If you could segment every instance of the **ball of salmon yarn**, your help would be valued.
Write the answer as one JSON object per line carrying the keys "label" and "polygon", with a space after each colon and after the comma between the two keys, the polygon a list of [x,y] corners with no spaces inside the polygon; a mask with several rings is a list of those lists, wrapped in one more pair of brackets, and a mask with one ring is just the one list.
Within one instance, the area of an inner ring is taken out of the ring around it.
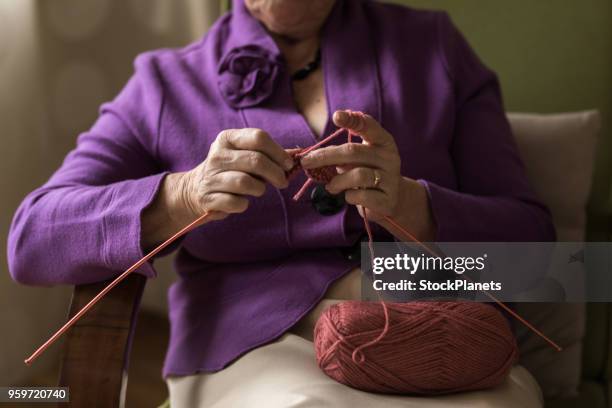
{"label": "ball of salmon yarn", "polygon": [[315,347],[318,366],[330,377],[341,383],[364,391],[401,394],[433,395],[489,388],[501,384],[518,357],[517,345],[507,320],[496,308],[489,304],[468,302],[435,302],[381,303],[350,301],[331,306],[320,317],[315,327]]}

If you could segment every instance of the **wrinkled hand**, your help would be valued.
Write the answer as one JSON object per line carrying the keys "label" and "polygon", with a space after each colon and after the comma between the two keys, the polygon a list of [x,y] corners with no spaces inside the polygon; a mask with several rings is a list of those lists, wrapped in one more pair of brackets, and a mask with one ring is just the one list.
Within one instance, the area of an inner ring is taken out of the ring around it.
{"label": "wrinkled hand", "polygon": [[332,195],[345,191],[345,198],[348,203],[358,206],[360,214],[364,216],[363,210],[369,219],[378,223],[400,238],[406,238],[385,221],[384,216],[392,217],[397,223],[411,230],[422,239],[431,240],[435,235],[435,226],[429,205],[429,201],[425,188],[417,181],[401,175],[401,159],[393,136],[388,132],[370,115],[349,111],[336,111],[332,117],[336,126],[349,129],[363,139],[363,143],[350,143],[317,149],[304,156],[301,161],[302,166],[307,169],[333,165],[337,166],[339,173],[325,187]]}
{"label": "wrinkled hand", "polygon": [[393,216],[398,213],[400,201],[399,196],[402,177],[400,172],[401,161],[397,147],[393,138],[375,119],[368,115],[349,111],[337,111],[333,116],[333,120],[336,126],[346,128],[363,138],[363,143],[349,143],[337,146],[329,146],[312,151],[302,159],[302,166],[307,169],[331,165],[336,165],[340,174],[336,176],[326,185],[326,189],[333,195],[344,191],[346,201],[351,204],[362,206],[369,210],[367,215],[374,220],[379,220],[381,215]]}
{"label": "wrinkled hand", "polygon": [[285,188],[288,184],[286,173],[293,165],[293,160],[285,150],[279,145],[264,131],[259,129],[246,128],[225,130],[220,133],[210,148],[207,158],[197,167],[183,175],[181,193],[184,204],[192,214],[192,218],[200,215],[205,211],[211,212],[211,219],[221,219],[230,214],[245,212],[249,204],[248,196],[261,197],[266,191],[266,182],[278,188]]}

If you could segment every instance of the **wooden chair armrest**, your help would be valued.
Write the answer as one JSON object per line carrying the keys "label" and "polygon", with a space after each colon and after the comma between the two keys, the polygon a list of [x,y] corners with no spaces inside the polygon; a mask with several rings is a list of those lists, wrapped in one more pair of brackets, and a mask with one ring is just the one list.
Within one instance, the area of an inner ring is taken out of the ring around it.
{"label": "wooden chair armrest", "polygon": [[[69,387],[70,407],[123,407],[125,402],[128,366],[131,342],[135,328],[137,313],[146,282],[146,277],[133,273],[106,295],[73,327],[66,334],[60,372],[59,386]],[[75,286],[69,313],[71,317],[99,292],[108,282]]]}

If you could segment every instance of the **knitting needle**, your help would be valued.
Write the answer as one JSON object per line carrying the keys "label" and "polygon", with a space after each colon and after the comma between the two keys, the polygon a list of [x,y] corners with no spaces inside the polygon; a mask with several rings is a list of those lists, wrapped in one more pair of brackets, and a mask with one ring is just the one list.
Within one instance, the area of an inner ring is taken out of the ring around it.
{"label": "knitting needle", "polygon": [[[177,239],[190,231],[204,221],[211,215],[206,210],[202,215],[176,233],[154,249],[116,278],[99,293],[68,321],[54,334],[34,352],[31,356],[24,360],[26,365],[31,365],[41,354],[64,334],[68,330],[104,296],[130,274],[136,270]],[[562,351],[562,348],[527,321],[491,294],[485,291],[481,291],[501,307],[535,333],[546,341],[558,351]],[[418,240],[409,232],[389,217],[385,216],[384,219],[396,228],[412,241],[419,245],[435,256],[440,256],[426,245]],[[295,157],[301,157],[313,150],[338,137],[345,129],[341,128],[329,136],[320,141],[314,145],[301,151]],[[302,194],[313,181],[309,178],[307,182],[300,190]],[[366,220],[366,229],[370,238],[372,236],[367,219]],[[347,129],[350,141],[352,136],[351,132]],[[371,243],[370,245],[370,251],[372,251]]]}
{"label": "knitting needle", "polygon": [[103,297],[111,290],[128,276],[173,242],[196,227],[210,216],[211,212],[205,211],[202,215],[170,237],[130,267],[111,282],[69,320],[28,358],[24,360],[26,365],[30,365],[49,347],[56,341],[80,319],[85,314]]}
{"label": "knitting needle", "polygon": [[[125,271],[111,282],[99,293],[70,319],[54,334],[28,357],[24,361],[26,365],[30,365],[48,348],[53,344],[101,299],[111,290],[128,276],[177,239],[191,230],[206,219],[211,214],[205,211],[202,215],[173,235]],[[300,156],[326,143],[339,136],[343,129],[340,129],[304,151],[300,152]],[[303,187],[304,192],[308,186]]]}
{"label": "knitting needle", "polygon": [[[529,322],[514,311],[492,294],[485,290],[480,291],[492,300],[498,305],[532,331],[539,336],[559,352],[562,351],[562,347],[561,347]],[[437,257],[441,256],[425,244],[421,242],[408,231],[390,217],[384,215],[384,219],[405,235],[411,241],[415,243],[424,249],[430,254]],[[466,275],[464,278],[471,281]]]}

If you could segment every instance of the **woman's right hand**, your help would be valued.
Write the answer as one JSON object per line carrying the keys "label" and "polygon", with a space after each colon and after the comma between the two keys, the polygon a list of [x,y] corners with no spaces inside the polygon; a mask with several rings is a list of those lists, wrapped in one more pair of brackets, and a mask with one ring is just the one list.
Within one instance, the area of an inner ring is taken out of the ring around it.
{"label": "woman's right hand", "polygon": [[265,132],[259,129],[243,128],[222,131],[213,143],[205,160],[192,170],[181,173],[173,173],[164,178],[160,189],[150,206],[143,211],[141,218],[141,244],[145,250],[152,248],[207,211],[211,214],[206,220],[217,220],[225,218],[230,214],[244,212],[248,207],[248,196],[258,197],[264,194],[267,182],[278,188],[285,188],[289,184],[285,172],[293,167],[293,161],[289,154]]}
{"label": "woman's right hand", "polygon": [[278,188],[286,188],[288,184],[286,172],[293,167],[293,161],[290,155],[263,130],[251,128],[223,130],[213,143],[205,160],[192,170],[182,174],[180,182],[180,191],[183,203],[192,220],[207,211],[211,213],[210,219],[222,219],[231,214],[244,212],[249,206],[248,196],[259,197],[265,193],[267,182]]}

